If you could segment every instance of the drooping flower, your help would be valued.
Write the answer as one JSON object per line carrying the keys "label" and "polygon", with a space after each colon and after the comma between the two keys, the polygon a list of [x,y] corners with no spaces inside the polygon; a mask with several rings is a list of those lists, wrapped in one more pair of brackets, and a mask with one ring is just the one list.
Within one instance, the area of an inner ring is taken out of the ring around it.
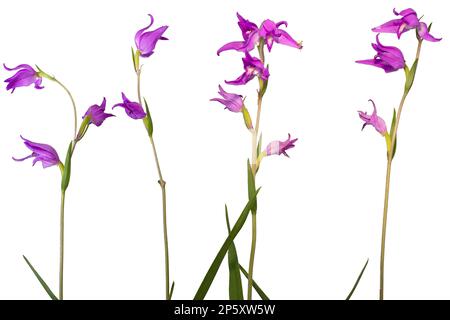
{"label": "drooping flower", "polygon": [[398,38],[400,39],[401,35],[406,32],[410,30],[416,29],[420,37],[425,40],[435,42],[442,40],[434,37],[430,35],[428,31],[428,27],[426,23],[420,21],[415,10],[409,8],[398,12],[394,9],[393,11],[396,16],[401,16],[401,18],[391,20],[379,26],[372,29],[372,31],[380,33],[396,33]]}
{"label": "drooping flower", "polygon": [[245,70],[243,74],[236,79],[232,81],[225,81],[225,83],[233,85],[243,85],[247,83],[251,80],[256,76],[264,80],[268,80],[269,76],[270,76],[269,71],[264,65],[262,61],[255,57],[250,56],[249,52],[245,52],[245,57],[242,59]]}
{"label": "drooping flower", "polygon": [[242,52],[248,52],[254,49],[255,45],[259,42],[261,38],[264,39],[270,53],[274,42],[286,45],[300,49],[302,48],[302,43],[296,41],[285,31],[279,28],[280,26],[285,25],[287,28],[287,22],[283,21],[276,23],[269,19],[266,19],[258,29],[256,24],[245,19],[237,13],[238,19],[238,24],[242,32],[244,41],[236,41],[228,43],[223,46],[217,51],[217,55],[224,51],[230,50],[234,50]]}
{"label": "drooping flower", "polygon": [[19,87],[32,85],[34,83],[35,89],[42,89],[41,82],[42,84],[42,77],[40,77],[38,72],[33,69],[30,65],[25,64],[21,64],[14,68],[9,68],[3,63],[4,68],[9,71],[13,71],[18,70],[13,76],[3,81],[7,83],[6,91],[12,89],[11,93],[15,92],[15,89]]}
{"label": "drooping flower", "polygon": [[244,105],[242,95],[235,94],[224,91],[222,87],[219,84],[219,90],[218,94],[222,96],[222,98],[214,98],[209,100],[211,101],[215,101],[219,102],[224,105],[226,110],[227,109],[233,112],[241,112]]}
{"label": "drooping flower", "polygon": [[114,115],[113,114],[105,113],[106,104],[106,100],[104,97],[101,105],[93,105],[89,107],[87,111],[83,117],[83,120],[85,117],[89,117],[89,123],[92,123],[98,127],[99,126],[109,117],[113,117]]}
{"label": "drooping flower", "polygon": [[273,141],[267,145],[267,146],[265,150],[265,155],[269,156],[272,155],[279,155],[283,154],[287,157],[290,157],[289,156],[286,151],[296,146],[293,144],[299,139],[295,138],[297,139],[291,139],[291,135],[289,134],[288,134],[288,139],[284,141]]}
{"label": "drooping flower", "polygon": [[149,13],[150,19],[150,24],[146,27],[142,29],[138,30],[135,36],[135,42],[136,46],[140,53],[140,57],[148,57],[153,54],[156,44],[158,40],[169,40],[161,35],[167,30],[168,26],[162,26],[152,31],[144,32],[153,25],[154,20],[153,16]]}
{"label": "drooping flower", "polygon": [[287,28],[287,22],[283,21],[276,23],[271,20],[267,19],[262,24],[259,31],[260,37],[264,38],[267,45],[268,51],[270,52],[274,42],[285,45],[300,49],[302,48],[302,43],[295,40],[289,35],[286,31],[279,28],[281,25],[285,25]]}
{"label": "drooping flower", "polygon": [[135,119],[142,119],[146,117],[146,113],[138,102],[133,102],[128,99],[123,92],[122,95],[123,103],[119,103],[113,106],[112,109],[116,107],[122,107],[124,108],[126,113],[130,118]]}
{"label": "drooping flower", "polygon": [[392,46],[384,46],[379,42],[379,33],[376,37],[376,42],[378,43],[373,43],[372,46],[377,53],[373,59],[355,61],[358,63],[370,65],[381,68],[387,73],[396,71],[405,67],[405,60],[403,54],[400,49]]}
{"label": "drooping flower", "polygon": [[45,168],[56,165],[59,165],[60,163],[59,157],[55,149],[49,145],[33,142],[24,138],[21,136],[24,141],[25,146],[33,152],[30,155],[23,158],[18,159],[13,157],[13,160],[18,161],[23,161],[30,158],[34,158],[33,163],[33,167],[40,160],[44,169]]}
{"label": "drooping flower", "polygon": [[373,100],[368,100],[372,103],[374,110],[372,114],[373,115],[368,115],[367,112],[359,111],[358,110],[359,116],[364,122],[362,129],[364,129],[367,125],[371,125],[372,126],[384,137],[387,133],[387,128],[385,122],[382,118],[377,115],[377,111],[376,106]]}

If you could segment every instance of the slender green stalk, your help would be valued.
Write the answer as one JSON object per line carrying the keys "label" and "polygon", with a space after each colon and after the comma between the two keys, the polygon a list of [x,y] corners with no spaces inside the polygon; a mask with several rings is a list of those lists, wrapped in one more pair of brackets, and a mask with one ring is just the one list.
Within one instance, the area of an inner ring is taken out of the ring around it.
{"label": "slender green stalk", "polygon": [[64,269],[64,220],[65,198],[65,191],[62,191],[61,194],[60,216],[60,254],[59,275],[59,300],[63,300],[63,291]]}
{"label": "slender green stalk", "polygon": [[75,102],[73,97],[71,93],[65,85],[61,83],[58,79],[54,78],[53,77],[53,81],[54,81],[58,84],[65,90],[69,97],[72,103],[73,108],[74,120],[74,136],[73,140],[75,143],[77,136],[78,125],[77,122],[77,110]]}
{"label": "slender green stalk", "polygon": [[[384,273],[385,255],[386,233],[387,226],[388,208],[389,200],[390,182],[392,162],[394,155],[395,146],[397,138],[397,133],[404,104],[410,89],[411,88],[406,88],[400,102],[394,127],[392,132],[391,139],[390,149],[388,151],[387,167],[386,174],[385,190],[384,205],[383,213],[382,234],[381,241],[380,264],[380,280],[379,299],[382,300],[384,299]],[[421,48],[422,44],[422,40],[418,40],[418,44],[415,61],[416,65],[416,69],[420,56]],[[414,71],[414,77],[415,75],[415,69]]]}
{"label": "slender green stalk", "polygon": [[[161,188],[162,198],[163,222],[164,243],[165,263],[165,292],[166,300],[170,300],[171,296],[170,291],[170,286],[169,250],[167,224],[166,186],[166,182],[163,177],[158,156],[155,144],[152,135],[149,135],[151,145],[154,156],[159,178],[158,182]],[[140,80],[141,70],[140,68],[136,71],[137,77],[137,85],[138,99],[140,104],[142,105],[142,101],[140,85]]]}
{"label": "slender green stalk", "polygon": [[[256,118],[255,127],[252,133],[252,172],[256,181],[257,165],[257,139],[259,134],[259,130],[261,114],[262,105],[264,81],[261,79],[259,79],[259,86],[257,106],[257,114]],[[253,275],[255,254],[256,248],[257,230],[257,226],[256,209],[252,211],[252,236],[250,258],[249,262],[248,277],[247,299],[250,300],[252,299],[253,284]],[[260,58],[264,66],[265,61],[264,54],[264,41],[262,40],[259,44],[258,49]]]}

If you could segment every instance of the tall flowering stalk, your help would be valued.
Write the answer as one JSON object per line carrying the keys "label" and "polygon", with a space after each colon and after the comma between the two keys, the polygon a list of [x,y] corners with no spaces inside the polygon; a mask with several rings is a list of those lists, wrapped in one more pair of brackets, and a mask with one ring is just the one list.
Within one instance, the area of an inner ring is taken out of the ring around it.
{"label": "tall flowering stalk", "polygon": [[[379,26],[372,29],[372,31],[377,32],[376,41],[372,46],[377,53],[373,59],[361,60],[355,62],[370,65],[383,69],[387,74],[398,70],[403,69],[405,73],[405,84],[399,106],[394,112],[389,133],[384,120],[378,116],[376,107],[374,102],[370,100],[373,105],[373,112],[370,116],[365,112],[359,111],[359,116],[364,123],[363,128],[368,125],[373,126],[385,139],[387,147],[387,164],[382,228],[380,262],[380,278],[379,299],[384,300],[384,273],[385,251],[387,220],[391,172],[392,162],[396,152],[397,144],[397,135],[400,119],[405,102],[414,82],[422,46],[424,40],[431,42],[437,42],[442,40],[434,37],[430,33],[431,25],[421,22],[416,13],[413,9],[409,8],[398,13],[394,8],[394,15],[402,17],[391,20]],[[406,63],[402,52],[399,48],[391,46],[385,46],[379,41],[380,33],[395,33],[399,39],[406,32],[412,30],[416,30],[417,46],[415,60],[410,68]]]}
{"label": "tall flowering stalk", "polygon": [[43,168],[47,168],[53,166],[58,166],[61,173],[60,221],[60,246],[59,269],[59,284],[58,297],[53,293],[25,256],[24,259],[38,279],[51,298],[62,300],[64,296],[64,220],[66,191],[69,185],[71,173],[71,164],[74,151],[77,144],[84,136],[90,125],[100,126],[104,120],[114,115],[105,112],[106,104],[105,98],[100,105],[94,105],[88,108],[79,127],[78,126],[76,105],[73,97],[70,91],[59,80],[45,72],[36,66],[37,71],[33,67],[23,64],[13,68],[8,68],[5,64],[4,66],[7,71],[17,71],[13,76],[5,80],[7,84],[7,89],[13,93],[16,88],[27,86],[34,84],[36,89],[43,89],[42,83],[43,77],[61,86],[68,95],[71,101],[74,114],[74,136],[69,144],[64,163],[61,162],[57,152],[52,146],[31,141],[22,137],[25,145],[32,153],[26,157],[20,158],[12,157],[16,161],[23,161],[27,159],[33,158],[33,166],[38,162],[42,163]]}
{"label": "tall flowering stalk", "polygon": [[[261,152],[261,146],[260,123],[263,98],[266,92],[270,75],[268,66],[265,57],[265,47],[270,52],[274,43],[277,43],[300,49],[302,48],[302,43],[293,39],[285,30],[281,29],[282,26],[287,26],[287,22],[283,21],[276,23],[268,19],[263,21],[259,28],[255,23],[245,19],[238,13],[238,24],[241,30],[244,40],[227,43],[216,52],[219,56],[223,51],[233,50],[244,53],[243,62],[244,71],[236,80],[225,81],[226,84],[233,85],[244,85],[256,78],[258,79],[259,87],[257,94],[256,119],[254,127],[251,115],[244,104],[244,100],[241,95],[227,92],[219,85],[219,93],[223,98],[215,98],[210,100],[219,102],[223,104],[225,108],[233,112],[241,112],[243,115],[244,122],[251,136],[251,161],[249,165],[249,201],[256,196],[255,180],[261,162],[264,157],[272,155],[283,155],[288,156],[286,151],[293,147],[297,139],[291,139],[289,134],[287,141],[273,141]],[[251,207],[252,219],[252,229],[251,246],[247,279],[248,277],[247,300],[252,300],[253,276],[257,234],[257,208],[255,199],[255,204]],[[258,57],[252,56],[251,52],[256,48]]]}
{"label": "tall flowering stalk", "polygon": [[[138,30],[135,36],[136,51],[132,48],[133,67],[136,74],[137,86],[137,102],[129,100],[123,92],[122,97],[123,102],[116,104],[113,108],[118,107],[122,107],[130,118],[137,120],[138,119],[142,120],[151,144],[158,176],[158,183],[161,189],[162,201],[163,226],[164,248],[165,272],[165,296],[166,300],[170,300],[172,296],[174,285],[174,281],[170,287],[169,249],[167,223],[167,215],[166,182],[163,177],[159,159],[153,136],[153,122],[148,107],[147,101],[141,96],[141,80],[142,66],[140,63],[140,58],[146,58],[152,55],[159,40],[168,40],[163,35],[169,26],[163,26],[151,31],[147,30],[153,25],[154,21],[153,15],[149,14],[150,22],[148,26]],[[143,107],[143,101],[145,105],[145,111]]]}

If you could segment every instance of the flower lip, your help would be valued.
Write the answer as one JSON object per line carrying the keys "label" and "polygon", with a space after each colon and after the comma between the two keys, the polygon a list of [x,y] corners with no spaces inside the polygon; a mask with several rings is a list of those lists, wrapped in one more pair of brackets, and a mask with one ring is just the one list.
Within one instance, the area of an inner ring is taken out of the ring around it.
{"label": "flower lip", "polygon": [[243,74],[236,79],[231,81],[225,81],[225,83],[232,85],[243,85],[247,83],[252,80],[256,75],[263,80],[268,80],[270,74],[268,68],[266,68],[261,60],[255,57],[250,56],[249,52],[245,52],[245,57],[242,59],[245,70]]}
{"label": "flower lip", "polygon": [[122,96],[123,102],[121,103],[116,104],[111,108],[113,109],[117,107],[121,107],[124,108],[126,113],[130,118],[135,119],[142,119],[146,117],[146,113],[138,102],[133,102],[128,99],[122,91]]}
{"label": "flower lip", "polygon": [[6,90],[11,90],[12,94],[15,90],[15,89],[19,87],[28,86],[34,84],[36,89],[42,89],[41,82],[42,84],[42,77],[39,76],[38,72],[33,69],[30,65],[26,64],[21,64],[13,68],[9,68],[3,63],[4,68],[8,71],[14,71],[18,70],[13,76],[5,80],[7,84]]}
{"label": "flower lip", "polygon": [[49,145],[40,143],[33,142],[27,139],[22,136],[20,136],[24,141],[25,146],[33,152],[30,155],[23,158],[19,158],[11,157],[16,161],[23,161],[30,158],[34,158],[33,162],[33,166],[39,161],[41,161],[43,168],[46,168],[54,165],[58,165],[60,162],[59,157],[55,149]]}

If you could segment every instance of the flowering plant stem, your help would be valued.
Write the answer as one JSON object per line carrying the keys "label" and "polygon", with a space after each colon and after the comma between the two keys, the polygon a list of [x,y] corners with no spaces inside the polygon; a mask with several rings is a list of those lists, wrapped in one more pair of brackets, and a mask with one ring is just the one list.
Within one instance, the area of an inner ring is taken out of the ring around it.
{"label": "flowering plant stem", "polygon": [[419,38],[415,61],[411,70],[407,70],[405,89],[398,108],[397,114],[390,137],[391,141],[387,156],[387,165],[386,176],[385,191],[383,215],[380,261],[380,282],[379,299],[384,300],[384,272],[385,250],[386,237],[387,219],[389,199],[391,169],[396,147],[397,133],[402,111],[406,98],[412,86],[414,79],[417,66],[420,56],[421,48],[423,40]]}
{"label": "flowering plant stem", "polygon": [[[165,292],[166,300],[171,300],[171,295],[169,271],[169,249],[168,242],[167,221],[166,198],[166,182],[163,177],[158,156],[154,140],[152,135],[149,131],[149,137],[157,169],[159,179],[158,182],[161,188],[162,198],[163,224],[164,242],[165,264]],[[142,106],[142,101],[140,85],[141,68],[139,67],[136,71],[137,79],[137,83],[138,101]]]}
{"label": "flowering plant stem", "polygon": [[59,275],[59,300],[63,300],[63,288],[64,266],[64,221],[65,199],[65,191],[61,191],[61,195],[60,216],[60,254]]}
{"label": "flowering plant stem", "polygon": [[[257,113],[255,127],[252,132],[252,162],[251,169],[255,180],[258,167],[258,157],[257,142],[259,131],[261,113],[262,101],[265,90],[264,86],[268,85],[263,82],[266,80],[259,79],[259,87],[257,105]],[[248,284],[247,299],[250,300],[252,299],[253,282],[253,274],[255,253],[256,249],[257,230],[256,205],[252,212],[252,235],[250,256],[248,274]],[[261,40],[258,46],[259,55],[261,60],[264,66],[264,40]]]}

